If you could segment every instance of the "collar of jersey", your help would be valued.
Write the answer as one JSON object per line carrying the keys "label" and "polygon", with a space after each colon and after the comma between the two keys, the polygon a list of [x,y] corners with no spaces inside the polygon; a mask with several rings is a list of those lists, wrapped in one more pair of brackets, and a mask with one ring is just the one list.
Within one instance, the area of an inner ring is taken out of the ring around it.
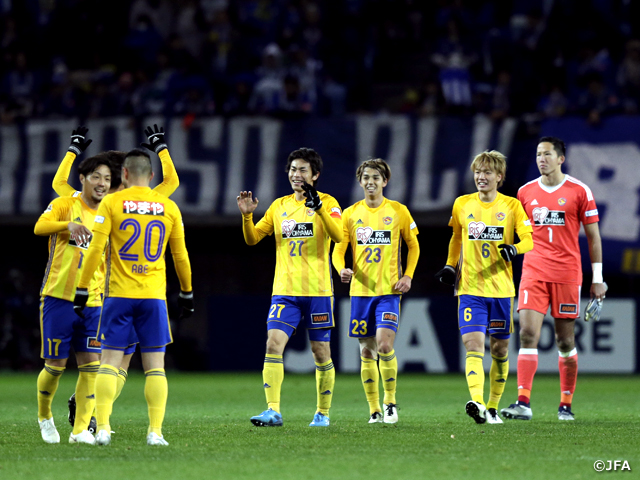
{"label": "collar of jersey", "polygon": [[375,212],[382,208],[387,202],[387,200],[384,196],[382,202],[378,207],[373,208],[369,207],[366,202],[366,199],[362,199],[363,205],[367,210],[371,212]]}

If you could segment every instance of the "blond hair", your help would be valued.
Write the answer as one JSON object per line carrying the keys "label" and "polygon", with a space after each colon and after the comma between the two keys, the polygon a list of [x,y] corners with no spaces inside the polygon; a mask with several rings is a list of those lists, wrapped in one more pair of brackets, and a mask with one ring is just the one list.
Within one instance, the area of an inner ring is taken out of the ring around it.
{"label": "blond hair", "polygon": [[476,169],[483,165],[487,166],[494,172],[502,177],[497,186],[500,187],[502,186],[506,177],[506,156],[495,150],[490,151],[485,151],[477,155],[474,159],[470,167],[471,171],[475,173]]}
{"label": "blond hair", "polygon": [[356,177],[359,183],[360,183],[365,168],[369,168],[377,170],[384,180],[388,181],[391,175],[391,171],[389,166],[384,160],[380,158],[370,159],[363,162],[358,168],[356,172]]}

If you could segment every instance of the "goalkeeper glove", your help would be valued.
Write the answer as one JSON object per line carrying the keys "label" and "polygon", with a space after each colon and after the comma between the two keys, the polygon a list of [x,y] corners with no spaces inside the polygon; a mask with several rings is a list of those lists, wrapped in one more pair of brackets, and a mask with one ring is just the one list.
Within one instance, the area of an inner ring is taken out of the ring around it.
{"label": "goalkeeper glove", "polygon": [[452,286],[455,284],[456,277],[456,273],[454,268],[448,265],[447,265],[434,276],[442,283]]}
{"label": "goalkeeper glove", "polygon": [[93,141],[90,139],[86,139],[86,135],[89,129],[83,126],[79,126],[72,131],[70,146],[69,145],[68,151],[73,153],[77,156],[84,152]]}
{"label": "goalkeeper glove", "polygon": [[85,316],[83,312],[84,309],[88,300],[88,296],[89,296],[87,288],[77,288],[73,303],[73,309],[75,313],[83,319],[85,319]]}
{"label": "goalkeeper glove", "polygon": [[506,244],[502,244],[497,247],[500,249],[500,254],[503,258],[505,261],[512,262],[515,258],[517,255],[517,250],[515,246]]}
{"label": "goalkeeper glove", "polygon": [[193,292],[185,292],[181,291],[178,298],[178,304],[181,309],[181,313],[179,317],[180,321],[185,318],[189,318],[194,312],[194,307]]}
{"label": "goalkeeper glove", "polygon": [[153,130],[150,126],[146,127],[144,132],[148,139],[149,143],[140,143],[141,146],[153,151],[157,154],[164,149],[168,148],[164,138],[165,134],[163,127],[158,127],[156,123]]}
{"label": "goalkeeper glove", "polygon": [[304,191],[304,195],[307,199],[305,203],[305,206],[312,209],[312,210],[316,211],[322,207],[322,202],[316,189],[311,185],[303,181],[302,187]]}
{"label": "goalkeeper glove", "polygon": [[603,300],[599,300],[593,296],[590,300],[585,310],[584,319],[587,323],[592,320],[595,322],[599,321],[603,303]]}

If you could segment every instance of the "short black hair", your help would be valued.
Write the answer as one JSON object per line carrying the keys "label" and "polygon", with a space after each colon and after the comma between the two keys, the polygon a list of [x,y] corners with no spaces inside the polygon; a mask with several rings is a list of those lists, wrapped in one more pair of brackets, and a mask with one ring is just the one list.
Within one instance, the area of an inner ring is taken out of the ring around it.
{"label": "short black hair", "polygon": [[[323,162],[321,156],[314,150],[310,148],[303,148],[305,147],[292,151],[288,157],[287,164],[285,171],[287,174],[291,167],[292,162],[297,159],[303,160],[309,163],[312,171],[312,176],[322,172],[323,166]],[[315,187],[316,182],[314,182]]]}
{"label": "short black hair", "polygon": [[545,142],[552,144],[558,156],[566,156],[566,146],[564,142],[560,139],[556,137],[550,136],[544,136],[539,139],[538,144]]}
{"label": "short black hair", "polygon": [[[137,148],[126,153],[124,157],[123,167],[127,168],[132,175],[137,176],[148,175],[150,176],[152,172],[151,160],[149,154],[144,150]],[[143,156],[147,161],[140,162],[133,160],[128,160],[131,158],[138,158]]]}
{"label": "short black hair", "polygon": [[107,157],[111,163],[112,166],[111,189],[116,189],[122,184],[121,175],[122,168],[126,152],[120,151],[111,150],[109,151],[103,152]]}
{"label": "short black hair", "polygon": [[87,177],[96,170],[99,166],[104,165],[108,167],[113,177],[113,168],[112,164],[109,159],[104,153],[100,153],[91,157],[86,158],[79,164],[78,168],[78,172],[86,178]]}

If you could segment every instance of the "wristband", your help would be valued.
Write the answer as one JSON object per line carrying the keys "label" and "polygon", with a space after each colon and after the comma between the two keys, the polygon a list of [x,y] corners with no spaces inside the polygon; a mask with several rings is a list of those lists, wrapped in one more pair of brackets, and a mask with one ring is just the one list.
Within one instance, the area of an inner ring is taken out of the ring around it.
{"label": "wristband", "polygon": [[604,282],[602,272],[602,263],[592,263],[592,268],[593,274],[592,279],[592,283],[602,283]]}

